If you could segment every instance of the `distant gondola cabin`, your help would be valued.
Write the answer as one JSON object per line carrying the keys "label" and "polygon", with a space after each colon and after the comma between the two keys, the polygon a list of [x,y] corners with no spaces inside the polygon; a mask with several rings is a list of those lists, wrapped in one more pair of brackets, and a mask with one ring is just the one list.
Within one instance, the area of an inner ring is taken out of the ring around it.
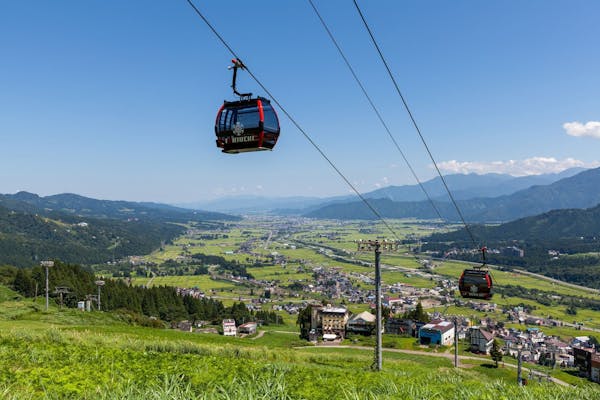
{"label": "distant gondola cabin", "polygon": [[216,144],[225,153],[235,153],[272,150],[276,143],[280,132],[279,120],[276,112],[269,100],[262,97],[251,99],[245,99],[231,102],[225,101],[218,111],[215,124]]}
{"label": "distant gondola cabin", "polygon": [[462,297],[467,298],[490,299],[493,294],[493,285],[491,276],[488,270],[484,269],[469,269],[464,270],[459,280],[459,290]]}

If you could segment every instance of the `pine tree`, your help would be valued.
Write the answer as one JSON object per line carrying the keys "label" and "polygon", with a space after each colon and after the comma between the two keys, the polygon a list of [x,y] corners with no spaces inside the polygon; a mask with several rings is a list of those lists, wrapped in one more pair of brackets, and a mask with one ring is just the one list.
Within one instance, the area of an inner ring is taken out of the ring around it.
{"label": "pine tree", "polygon": [[501,360],[502,362],[503,354],[500,350],[500,345],[497,339],[494,339],[492,344],[492,348],[490,352],[491,357],[492,359],[495,363],[495,367],[498,368],[498,364]]}
{"label": "pine tree", "polygon": [[309,338],[309,333],[311,325],[311,307],[310,305],[299,311],[296,324],[300,326],[300,338],[308,340]]}
{"label": "pine tree", "polygon": [[33,296],[35,282],[30,278],[29,274],[22,269],[18,269],[14,279],[13,286],[16,291],[25,296]]}
{"label": "pine tree", "polygon": [[421,322],[429,322],[429,320],[428,316],[426,312],[424,312],[421,302],[418,302],[417,307],[416,305],[415,319]]}

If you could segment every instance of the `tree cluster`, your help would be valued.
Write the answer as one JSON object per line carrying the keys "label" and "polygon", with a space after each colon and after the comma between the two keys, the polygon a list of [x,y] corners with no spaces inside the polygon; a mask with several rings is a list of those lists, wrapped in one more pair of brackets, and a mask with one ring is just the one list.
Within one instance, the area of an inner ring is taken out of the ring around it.
{"label": "tree cluster", "polygon": [[85,218],[86,226],[77,225],[83,218],[57,213],[52,214],[52,218],[44,218],[37,215],[9,210],[0,206],[0,262],[21,267],[37,265],[40,260],[56,258],[70,262],[86,264],[102,263],[131,255],[149,253],[160,246],[161,242],[171,239],[183,233],[184,228],[177,225],[160,222],[135,220],[127,221],[112,219],[103,219]]}
{"label": "tree cluster", "polygon": [[429,322],[429,318],[427,314],[424,310],[420,301],[419,303],[418,301],[417,305],[414,310],[408,311],[407,311],[403,314],[402,318],[406,319],[410,319],[416,321],[424,322],[425,323]]}
{"label": "tree cluster", "polygon": [[[102,311],[124,310],[167,321],[191,320],[192,321],[201,320],[218,323],[225,318],[233,318],[239,323],[259,320],[266,324],[272,323],[277,324],[281,323],[281,317],[274,312],[262,311],[250,312],[243,302],[235,303],[230,307],[225,307],[220,301],[206,298],[197,298],[179,295],[176,288],[167,286],[157,286],[149,288],[129,285],[122,280],[104,279],[104,285],[100,287]],[[68,307],[76,307],[78,302],[92,295],[97,294],[98,288],[95,282],[99,279],[91,272],[77,265],[63,263],[56,261],[54,266],[48,269],[50,293],[53,293],[55,287],[67,287],[70,291],[63,296],[64,304]],[[42,295],[45,287],[45,269],[39,266],[28,269],[19,269],[12,267],[0,267],[0,277],[21,294],[27,297]],[[54,301],[56,296],[52,294]]]}

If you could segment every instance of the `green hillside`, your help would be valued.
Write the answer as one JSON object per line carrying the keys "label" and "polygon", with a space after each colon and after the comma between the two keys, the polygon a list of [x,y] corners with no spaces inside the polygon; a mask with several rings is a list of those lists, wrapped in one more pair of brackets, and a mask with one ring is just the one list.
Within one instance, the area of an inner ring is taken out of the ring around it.
{"label": "green hillside", "polygon": [[555,384],[532,382],[528,387],[517,387],[515,368],[488,368],[489,360],[465,360],[460,369],[455,369],[448,358],[388,351],[384,355],[384,371],[377,373],[371,371],[372,351],[351,348],[298,347],[297,335],[270,331],[258,338],[227,338],[219,335],[182,333],[174,330],[154,329],[131,326],[121,322],[118,314],[80,312],[53,308],[46,314],[31,299],[22,301],[1,301],[0,307],[0,396],[4,399],[231,399],[446,399],[596,399],[599,393],[596,386],[584,383],[584,387],[563,387]]}
{"label": "green hillside", "polygon": [[[524,218],[495,226],[476,226],[471,228],[474,234],[486,241],[501,241],[522,240],[542,242],[547,241],[569,240],[596,237],[600,231],[600,205],[589,209],[575,209],[555,210],[538,215]],[[432,235],[431,239],[435,241],[459,241],[468,239],[467,233],[463,229],[449,233]]]}
{"label": "green hillside", "polygon": [[126,221],[113,219],[81,218],[57,213],[53,218],[13,210],[0,206],[0,264],[8,264],[18,266],[30,266],[39,264],[40,260],[58,258],[65,261],[85,264],[100,263],[130,255],[149,253],[158,248],[162,242],[171,240],[184,232],[185,228],[178,225],[160,222],[137,220]]}
{"label": "green hillside", "polygon": [[[600,287],[600,244],[597,239],[600,232],[600,206],[587,209],[577,209],[555,210],[536,216],[524,218],[496,226],[471,226],[470,230],[477,239],[491,249],[501,249],[510,246],[517,246],[524,251],[523,256],[488,252],[488,261],[493,264],[524,268],[531,272],[541,273],[554,278],[577,284],[598,288]],[[428,237],[423,249],[434,251],[441,257],[448,249],[455,247],[471,247],[469,236],[464,228],[453,232],[434,234]],[[479,261],[478,254],[463,254],[458,257],[472,261]]]}
{"label": "green hillside", "polygon": [[239,218],[226,214],[186,209],[158,203],[100,200],[69,193],[42,197],[32,193],[24,192],[19,192],[15,194],[0,194],[0,205],[14,210],[43,215],[52,217],[56,214],[83,217],[118,219],[139,219],[158,222],[165,222],[186,223],[190,221],[201,222],[209,220],[238,220]]}

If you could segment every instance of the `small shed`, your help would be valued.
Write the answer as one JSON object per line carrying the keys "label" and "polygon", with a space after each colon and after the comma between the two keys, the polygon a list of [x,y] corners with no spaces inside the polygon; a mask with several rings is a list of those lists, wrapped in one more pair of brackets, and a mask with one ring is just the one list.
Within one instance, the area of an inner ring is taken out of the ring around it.
{"label": "small shed", "polygon": [[181,331],[188,332],[192,332],[192,324],[191,322],[187,320],[182,320],[184,321],[181,321],[176,324],[176,328]]}
{"label": "small shed", "polygon": [[257,323],[255,322],[248,322],[238,326],[238,332],[241,334],[255,334],[257,330]]}

